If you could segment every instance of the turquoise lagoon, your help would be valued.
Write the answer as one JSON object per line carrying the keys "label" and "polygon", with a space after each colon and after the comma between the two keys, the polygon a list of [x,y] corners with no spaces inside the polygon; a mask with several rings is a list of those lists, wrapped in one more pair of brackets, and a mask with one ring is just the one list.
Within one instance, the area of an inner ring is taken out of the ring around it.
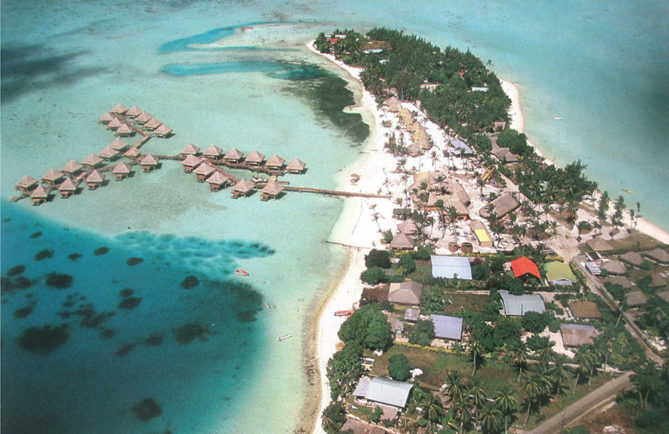
{"label": "turquoise lagoon", "polygon": [[[8,432],[290,432],[300,425],[312,391],[303,368],[315,307],[344,267],[345,254],[325,243],[342,209],[341,200],[290,193],[277,202],[263,203],[256,197],[233,201],[226,192],[213,194],[170,161],[154,174],[137,174],[128,180],[34,209],[27,202],[9,203],[15,181],[27,172],[36,178],[70,158],[81,159],[107,145],[113,137],[94,121],[118,102],[142,107],[174,128],[177,136],[167,140],[152,139],[145,148],[154,153],[177,153],[186,143],[259,151],[307,161],[309,172],[285,178],[294,184],[332,188],[361,153],[368,130],[359,116],[340,112],[353,101],[336,70],[304,49],[305,41],[336,26],[364,28],[381,25],[404,29],[441,45],[455,45],[490,60],[499,75],[520,84],[528,134],[550,157],[562,163],[579,158],[589,165],[589,174],[614,196],[623,188],[635,190],[626,203],[641,202],[643,215],[667,229],[667,197],[659,194],[667,185],[667,41],[666,8],[661,1],[539,5],[529,2],[424,2],[419,6],[402,2],[174,2],[122,1],[111,4],[80,1],[54,2],[32,0],[2,2],[2,274],[5,278],[2,299],[2,429]],[[147,421],[138,418],[132,407],[149,397],[161,407],[161,414]],[[71,275],[71,288],[55,289],[50,273]],[[56,331],[36,345],[28,331]],[[198,285],[186,290],[181,285],[187,276],[197,276]],[[233,274],[236,267],[250,270],[249,278]],[[281,342],[274,339],[287,332],[295,337]],[[128,258],[142,258],[140,264],[128,265]],[[101,246],[110,249],[106,254],[94,254]]]}

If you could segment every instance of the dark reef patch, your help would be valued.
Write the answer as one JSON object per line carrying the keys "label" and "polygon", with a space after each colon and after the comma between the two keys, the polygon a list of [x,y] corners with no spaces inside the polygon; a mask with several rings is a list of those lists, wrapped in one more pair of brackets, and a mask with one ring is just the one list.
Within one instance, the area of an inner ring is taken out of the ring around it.
{"label": "dark reef patch", "polygon": [[257,310],[253,309],[246,309],[248,310],[243,310],[236,312],[236,317],[239,321],[244,323],[248,322],[252,322],[256,320],[256,316]]}
{"label": "dark reef patch", "polygon": [[7,273],[7,276],[15,276],[23,274],[25,270],[25,265],[18,265],[9,269]]}
{"label": "dark reef patch", "polygon": [[46,284],[50,287],[58,289],[66,289],[71,287],[73,282],[73,277],[70,275],[53,272],[48,274],[46,280]]}
{"label": "dark reef patch", "polygon": [[33,312],[34,308],[33,304],[22,308],[17,309],[13,314],[15,318],[20,319],[24,318]]}
{"label": "dark reef patch", "polygon": [[163,335],[158,333],[155,333],[146,338],[145,342],[144,340],[145,345],[150,346],[157,346],[162,344],[163,340]]}
{"label": "dark reef patch", "polygon": [[68,257],[70,260],[75,261],[82,257],[82,255],[78,253],[71,253],[73,254],[69,254]]}
{"label": "dark reef patch", "polygon": [[0,291],[3,295],[13,290],[27,289],[31,287],[35,282],[23,276],[19,276],[14,278],[6,277],[3,276],[0,281]]}
{"label": "dark reef patch", "polygon": [[30,236],[31,239],[35,239],[39,238],[44,234],[40,231],[39,231],[32,233]]}
{"label": "dark reef patch", "polygon": [[128,266],[134,266],[139,264],[143,262],[143,259],[141,258],[135,257],[131,257],[127,259],[126,262]]}
{"label": "dark reef patch", "polygon": [[101,247],[94,250],[94,255],[99,256],[107,254],[110,250],[108,247]]}
{"label": "dark reef patch", "polygon": [[120,357],[127,355],[129,352],[133,350],[135,345],[133,344],[126,344],[122,346],[115,352],[115,356],[116,355]]}
{"label": "dark reef patch", "polygon": [[72,307],[75,303],[72,301],[67,301],[62,304],[63,307]]}
{"label": "dark reef patch", "polygon": [[123,309],[133,309],[139,305],[143,298],[139,297],[131,296],[130,297],[126,297],[119,303],[118,308]]}
{"label": "dark reef patch", "polygon": [[109,328],[101,327],[100,337],[104,339],[111,339],[115,334],[116,333],[115,330]]}
{"label": "dark reef patch", "polygon": [[161,406],[154,400],[150,398],[148,398],[135,405],[132,409],[136,417],[141,420],[146,421],[150,420],[160,415],[162,412]]}
{"label": "dark reef patch", "polygon": [[191,289],[199,285],[199,280],[197,277],[193,275],[188,275],[181,283],[181,287],[184,289]]}
{"label": "dark reef patch", "polygon": [[119,292],[119,295],[122,297],[129,297],[133,295],[134,291],[132,288],[125,288]]}
{"label": "dark reef patch", "polygon": [[179,328],[175,330],[175,337],[178,343],[184,345],[192,343],[195,339],[199,339],[201,341],[207,341],[206,334],[210,334],[205,328],[198,324],[188,323]]}
{"label": "dark reef patch", "polygon": [[54,250],[46,249],[39,251],[35,256],[35,261],[40,261],[44,259],[52,258],[54,255]]}
{"label": "dark reef patch", "polygon": [[26,350],[38,354],[48,354],[66,343],[69,337],[67,330],[67,323],[57,327],[47,325],[41,328],[33,327],[26,329],[18,339],[17,337],[17,343]]}

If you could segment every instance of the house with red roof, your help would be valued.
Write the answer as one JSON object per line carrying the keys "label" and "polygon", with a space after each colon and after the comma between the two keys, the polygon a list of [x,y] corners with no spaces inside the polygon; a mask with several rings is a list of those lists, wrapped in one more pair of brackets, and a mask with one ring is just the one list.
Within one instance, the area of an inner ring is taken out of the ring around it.
{"label": "house with red roof", "polygon": [[535,262],[524,256],[518,258],[511,262],[511,268],[515,277],[518,278],[529,274],[537,278],[537,279],[541,279],[541,275]]}

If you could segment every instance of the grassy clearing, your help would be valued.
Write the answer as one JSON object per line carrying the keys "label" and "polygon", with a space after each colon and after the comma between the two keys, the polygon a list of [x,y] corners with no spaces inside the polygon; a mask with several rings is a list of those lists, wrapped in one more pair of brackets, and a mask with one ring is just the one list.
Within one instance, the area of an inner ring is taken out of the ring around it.
{"label": "grassy clearing", "polygon": [[617,250],[619,249],[623,250],[638,251],[650,250],[656,247],[660,247],[664,246],[661,242],[641,232],[634,230],[629,236],[618,240],[613,240],[608,242]]}
{"label": "grassy clearing", "polygon": [[467,309],[479,312],[483,312],[486,304],[489,298],[489,295],[461,294],[457,294],[446,291],[444,294],[446,299],[450,304],[445,308],[446,312],[453,312],[458,311],[461,309]]}

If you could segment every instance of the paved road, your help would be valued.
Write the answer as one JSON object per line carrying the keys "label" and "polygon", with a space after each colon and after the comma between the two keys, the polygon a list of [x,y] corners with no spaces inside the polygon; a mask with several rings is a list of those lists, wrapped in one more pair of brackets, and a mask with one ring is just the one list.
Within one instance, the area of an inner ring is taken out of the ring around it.
{"label": "paved road", "polygon": [[613,398],[624,389],[632,386],[630,379],[632,372],[628,372],[606,383],[572,404],[531,431],[520,431],[520,433],[529,434],[560,433],[568,424],[592,410],[608,400]]}

